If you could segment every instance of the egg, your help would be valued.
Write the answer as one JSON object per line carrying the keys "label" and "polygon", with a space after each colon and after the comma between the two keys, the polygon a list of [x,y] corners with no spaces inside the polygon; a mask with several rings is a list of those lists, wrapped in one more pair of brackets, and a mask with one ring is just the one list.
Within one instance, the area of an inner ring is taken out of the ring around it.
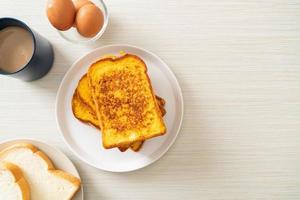
{"label": "egg", "polygon": [[47,16],[51,24],[57,29],[62,31],[67,30],[72,27],[73,24],[75,19],[75,8],[72,1],[70,0],[49,0],[47,6]]}
{"label": "egg", "polygon": [[87,37],[92,37],[96,35],[101,29],[103,25],[104,21],[104,17],[101,11],[98,7],[93,4],[86,4],[79,9],[76,15],[76,17],[75,21],[77,30],[82,36]]}
{"label": "egg", "polygon": [[[73,3],[75,8],[76,14],[78,10],[83,6],[87,4],[93,4],[91,1],[87,0],[73,0]],[[76,27],[76,24],[74,20],[73,28],[74,27]]]}
{"label": "egg", "polygon": [[87,0],[73,0],[73,2],[75,9],[76,12],[83,6],[87,4],[93,4],[91,1]]}

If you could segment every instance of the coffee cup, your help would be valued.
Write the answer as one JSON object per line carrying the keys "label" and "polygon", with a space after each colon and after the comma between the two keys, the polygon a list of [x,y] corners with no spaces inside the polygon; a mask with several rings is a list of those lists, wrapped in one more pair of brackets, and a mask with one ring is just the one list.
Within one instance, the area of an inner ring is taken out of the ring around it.
{"label": "coffee cup", "polygon": [[26,81],[31,81],[36,80],[44,76],[51,68],[53,64],[54,59],[54,55],[52,46],[49,41],[35,31],[30,28],[23,22],[17,19],[11,18],[0,18],[0,74],[3,75],[9,76]]}

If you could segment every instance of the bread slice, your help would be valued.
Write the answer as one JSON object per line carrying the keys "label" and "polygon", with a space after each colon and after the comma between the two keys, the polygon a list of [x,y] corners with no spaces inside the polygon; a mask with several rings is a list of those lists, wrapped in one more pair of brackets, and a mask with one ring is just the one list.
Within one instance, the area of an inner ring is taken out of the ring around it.
{"label": "bread slice", "polygon": [[99,124],[95,111],[88,105],[83,102],[80,98],[76,89],[73,95],[72,100],[72,111],[74,116],[79,120],[85,123],[91,124],[92,125],[99,129]]}
{"label": "bread slice", "polygon": [[77,86],[76,90],[79,96],[83,103],[87,104],[91,109],[95,111],[96,109],[93,98],[91,92],[90,86],[89,84],[89,80],[87,76],[87,74],[84,74],[79,81]]}
{"label": "bread slice", "polygon": [[[95,128],[100,129],[99,124],[95,111],[81,100],[78,95],[78,93],[76,90],[73,95],[72,102],[72,111],[74,116],[79,120],[85,123],[93,125]],[[118,148],[121,152],[125,152],[130,146],[131,145],[128,145],[119,147]],[[140,145],[142,145],[142,143],[138,142],[136,142]],[[135,149],[141,149],[139,148],[141,147],[137,148],[135,144]]]}
{"label": "bread slice", "polygon": [[63,200],[67,200],[71,199],[76,192],[80,187],[80,180],[76,177],[70,174],[60,170],[56,170],[54,166],[48,157],[41,151],[31,144],[27,143],[19,143],[14,145],[13,145],[4,150],[0,152],[0,161],[10,162],[16,165],[21,169],[23,173],[25,178],[29,184],[30,188],[30,194],[32,200],[52,200],[56,199]]}
{"label": "bread slice", "polygon": [[[75,98],[82,102],[81,103],[85,104],[86,111],[87,110],[92,111],[91,114],[93,114],[92,112],[94,112],[96,118],[96,113],[95,111],[96,109],[94,101],[92,95],[89,83],[89,80],[86,73],[79,81],[76,89],[74,93],[74,95],[73,100]],[[163,117],[166,113],[166,111],[164,108],[166,102],[165,101],[163,98],[156,95],[156,100],[159,106],[159,108]],[[95,124],[93,119],[93,121],[88,122],[95,126],[99,126],[99,123]],[[86,106],[90,107],[91,108],[87,108]],[[75,94],[76,92],[76,96]]]}
{"label": "bread slice", "polygon": [[138,152],[141,148],[143,145],[143,143],[146,141],[137,141],[133,143],[130,145],[130,147],[133,151]]}
{"label": "bread slice", "polygon": [[7,162],[0,162],[0,199],[3,200],[29,200],[30,198],[30,193],[29,186],[27,182],[23,176],[23,174],[19,167],[11,163]]}
{"label": "bread slice", "polygon": [[111,148],[129,144],[138,141],[142,141],[157,136],[163,135],[167,130],[162,118],[162,114],[159,109],[159,105],[156,101],[150,81],[147,72],[147,68],[143,60],[137,56],[129,54],[125,55],[114,59],[112,58],[108,58],[102,59],[91,65],[88,71],[88,77],[90,81],[90,86],[92,91],[92,95],[95,103],[97,115],[102,132],[102,136],[103,146],[106,148]]}
{"label": "bread slice", "polygon": [[[86,74],[79,80],[79,81],[76,89],[73,95],[72,102],[72,109],[74,116],[82,122],[90,124],[99,129],[100,129],[95,110],[96,109],[93,100],[89,84],[89,80]],[[127,151],[126,150],[130,147],[134,151],[138,152],[143,144],[143,141],[137,141],[130,145],[126,145],[124,146],[118,147],[121,152]],[[162,98],[158,96],[156,96],[156,100],[159,106],[159,108],[163,117],[166,113],[166,110],[164,108],[165,104],[165,100]]]}

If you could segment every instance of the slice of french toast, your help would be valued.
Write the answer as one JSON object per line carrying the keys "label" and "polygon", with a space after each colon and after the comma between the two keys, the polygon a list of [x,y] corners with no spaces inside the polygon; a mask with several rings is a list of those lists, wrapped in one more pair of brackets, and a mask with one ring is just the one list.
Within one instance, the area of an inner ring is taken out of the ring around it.
{"label": "slice of french toast", "polygon": [[[74,116],[82,122],[90,124],[99,129],[99,125],[95,110],[94,111],[95,107],[92,97],[89,86],[89,81],[86,75],[86,73],[79,81],[76,89],[73,96],[72,101],[72,109]],[[156,99],[163,117],[164,116],[166,112],[164,108],[165,103],[164,99],[156,95]],[[130,145],[130,147],[133,151],[139,151],[143,143],[143,141],[137,141]],[[128,145],[124,145],[126,146],[119,147],[118,146],[119,150],[123,152],[127,150],[129,147]]]}
{"label": "slice of french toast", "polygon": [[150,138],[162,135],[166,133],[166,127],[162,118],[162,114],[159,109],[147,72],[147,68],[142,59],[137,56],[129,54],[124,54],[126,55],[116,58],[105,58],[93,63],[87,72],[97,115],[102,132],[102,140],[104,148],[111,148],[131,144],[137,141],[143,141]]}
{"label": "slice of french toast", "polygon": [[99,124],[98,119],[94,110],[88,105],[83,102],[79,96],[77,90],[75,90],[75,91],[72,98],[72,111],[74,116],[82,122],[90,124],[97,128],[99,128]]}

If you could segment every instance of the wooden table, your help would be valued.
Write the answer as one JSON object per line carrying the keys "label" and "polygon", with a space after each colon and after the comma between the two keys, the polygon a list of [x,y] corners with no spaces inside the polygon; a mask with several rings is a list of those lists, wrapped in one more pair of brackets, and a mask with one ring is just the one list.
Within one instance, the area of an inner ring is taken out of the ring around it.
{"label": "wooden table", "polygon": [[[38,139],[59,148],[72,159],[80,172],[85,188],[85,199],[95,200],[106,199],[217,199],[223,200],[244,199],[287,200],[300,198],[300,0],[264,0],[260,1],[250,0],[153,0],[149,1],[133,0],[106,0],[111,16],[109,26],[102,39],[89,46],[75,45],[63,40],[49,24],[45,14],[46,1],[26,0],[0,0],[0,15],[20,18],[51,41],[55,50],[55,62],[53,68],[47,76],[38,81],[27,83],[0,76],[0,141],[18,137],[28,137]],[[104,45],[126,43],[142,47],[154,52],[167,62],[177,76],[183,89],[185,104],[185,112],[183,126],[178,138],[167,154],[156,163],[139,171],[128,173],[110,173],[101,171],[87,165],[74,156],[64,143],[56,124],[54,110],[56,92],[65,73],[75,60],[93,49]]]}

